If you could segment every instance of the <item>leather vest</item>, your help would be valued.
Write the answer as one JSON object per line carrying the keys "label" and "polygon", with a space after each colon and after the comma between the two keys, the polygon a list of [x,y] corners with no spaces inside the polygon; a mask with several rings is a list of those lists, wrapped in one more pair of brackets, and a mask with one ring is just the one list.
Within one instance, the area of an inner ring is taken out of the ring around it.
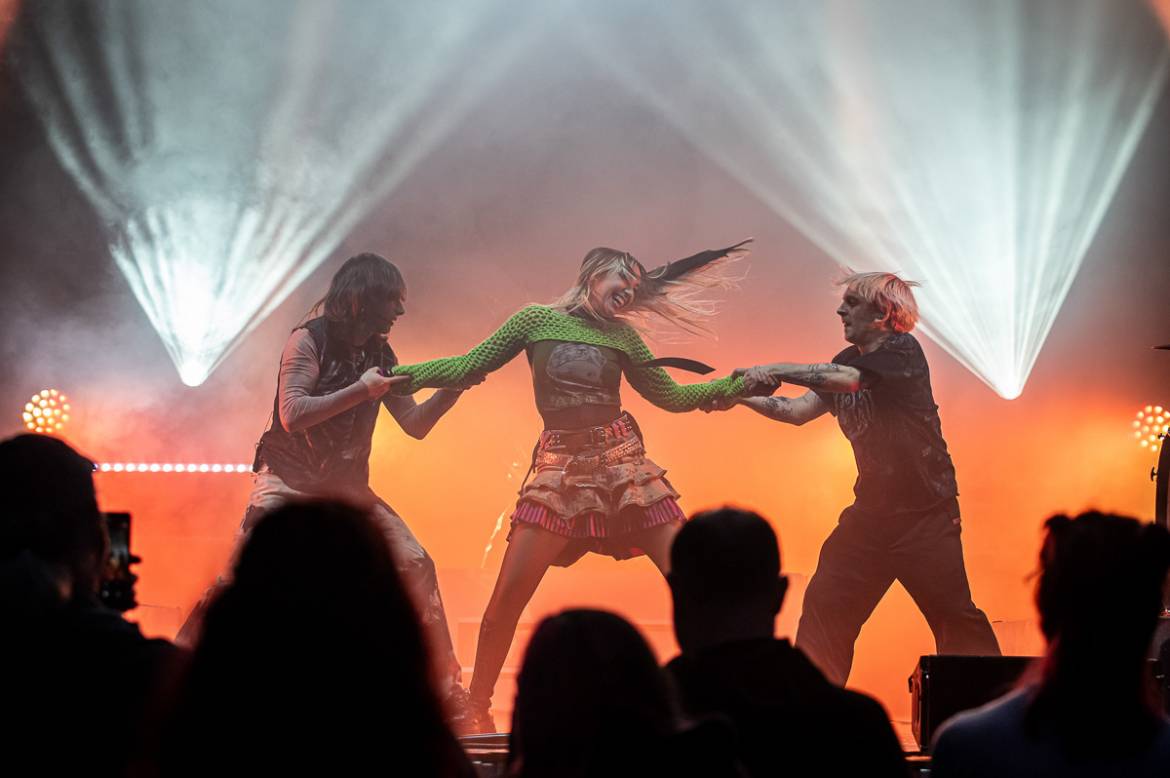
{"label": "leather vest", "polygon": [[[373,433],[381,401],[367,401],[302,431],[289,433],[280,422],[278,384],[271,423],[259,441],[253,470],[257,472],[265,466],[293,489],[315,495],[351,495],[356,500],[368,493],[369,458]],[[397,364],[397,358],[388,344],[375,335],[363,346],[355,346],[330,331],[337,326],[318,316],[297,329],[306,329],[313,338],[319,357],[319,379],[310,396],[323,396],[352,385],[369,367],[381,367],[387,371]]]}

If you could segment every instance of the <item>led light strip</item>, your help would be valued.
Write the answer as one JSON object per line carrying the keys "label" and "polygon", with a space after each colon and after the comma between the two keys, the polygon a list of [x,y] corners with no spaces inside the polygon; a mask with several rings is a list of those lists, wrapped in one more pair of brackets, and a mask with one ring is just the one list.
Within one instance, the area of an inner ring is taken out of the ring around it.
{"label": "led light strip", "polygon": [[211,473],[246,473],[251,471],[251,466],[246,464],[216,463],[140,463],[105,462],[95,464],[95,471],[117,473],[196,473],[200,474]]}

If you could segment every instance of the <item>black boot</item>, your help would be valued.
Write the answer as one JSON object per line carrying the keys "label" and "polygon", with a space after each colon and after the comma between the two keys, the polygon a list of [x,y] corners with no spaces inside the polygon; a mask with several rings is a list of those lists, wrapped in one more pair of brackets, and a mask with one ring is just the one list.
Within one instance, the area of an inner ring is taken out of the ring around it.
{"label": "black boot", "polygon": [[473,699],[462,686],[456,685],[444,701],[449,723],[457,736],[491,734],[497,732],[490,710],[490,700],[480,701]]}

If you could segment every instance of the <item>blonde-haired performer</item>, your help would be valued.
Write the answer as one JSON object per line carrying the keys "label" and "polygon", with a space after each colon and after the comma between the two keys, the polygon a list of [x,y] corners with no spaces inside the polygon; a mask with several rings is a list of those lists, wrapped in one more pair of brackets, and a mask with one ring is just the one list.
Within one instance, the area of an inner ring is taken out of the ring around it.
{"label": "blonde-haired performer", "polygon": [[706,409],[720,411],[740,403],[771,419],[799,426],[828,412],[836,416],[841,429],[852,445],[858,470],[854,503],[842,512],[838,524],[822,548],[816,570],[806,591],[796,642],[834,683],[844,684],[849,676],[858,632],[892,583],[899,579],[929,622],[939,653],[999,655],[999,647],[985,614],[973,604],[963,560],[955,472],[942,432],[925,355],[912,333],[919,316],[912,288],[917,285],[889,272],[849,273],[837,283],[845,290],[838,310],[849,347],[824,364],[769,363],[743,371],[748,392],[771,392],[785,382],[809,388],[801,397],[755,397],[714,401]]}
{"label": "blonde-haired performer", "polygon": [[520,616],[550,564],[567,566],[591,550],[621,559],[645,553],[664,574],[668,573],[670,544],[685,518],[663,469],[647,458],[637,423],[621,406],[619,387],[623,373],[633,388],[658,407],[675,412],[695,410],[707,403],[733,400],[743,393],[744,378],[729,376],[702,384],[679,385],[661,368],[676,367],[707,373],[712,368],[684,359],[654,359],[638,331],[657,324],[688,332],[701,332],[715,308],[709,291],[732,286],[735,278],[733,263],[747,253],[746,241],[727,248],[701,253],[648,271],[627,252],[597,247],[585,256],[576,283],[552,305],[529,305],[512,316],[497,332],[465,355],[394,368],[394,374],[412,377],[407,391],[463,385],[469,377],[493,372],[525,350],[531,367],[536,403],[545,425],[534,450],[533,463],[512,516],[507,550],[481,624],[470,696],[477,731],[495,731],[489,712],[491,696]]}

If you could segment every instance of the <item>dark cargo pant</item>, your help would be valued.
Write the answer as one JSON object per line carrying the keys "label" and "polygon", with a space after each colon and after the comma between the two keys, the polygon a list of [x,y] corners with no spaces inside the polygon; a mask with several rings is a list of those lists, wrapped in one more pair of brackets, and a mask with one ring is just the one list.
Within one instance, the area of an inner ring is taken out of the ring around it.
{"label": "dark cargo pant", "polygon": [[901,582],[923,614],[935,637],[938,654],[1000,655],[999,647],[986,615],[973,603],[963,560],[960,519],[948,508],[921,516],[908,530],[888,539],[869,522],[861,523],[846,508],[839,523],[822,546],[817,568],[807,587],[795,642],[835,684],[844,685],[850,673],[855,642],[861,628],[895,579]]}

